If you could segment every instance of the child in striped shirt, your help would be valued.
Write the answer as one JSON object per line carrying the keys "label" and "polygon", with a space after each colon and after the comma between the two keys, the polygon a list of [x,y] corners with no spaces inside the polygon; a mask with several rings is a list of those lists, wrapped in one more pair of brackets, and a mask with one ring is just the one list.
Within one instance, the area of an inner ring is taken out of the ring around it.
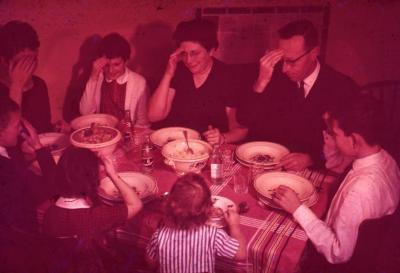
{"label": "child in striped shirt", "polygon": [[157,230],[152,237],[147,248],[147,256],[149,261],[153,264],[157,264],[161,273],[187,273],[214,272],[215,256],[225,257],[237,260],[242,260],[246,258],[246,244],[245,239],[239,227],[239,216],[236,211],[229,209],[225,216],[226,221],[228,224],[231,236],[228,235],[224,230],[212,226],[206,225],[212,207],[211,194],[207,185],[202,176],[195,174],[187,174],[176,181],[167,198],[164,225]]}

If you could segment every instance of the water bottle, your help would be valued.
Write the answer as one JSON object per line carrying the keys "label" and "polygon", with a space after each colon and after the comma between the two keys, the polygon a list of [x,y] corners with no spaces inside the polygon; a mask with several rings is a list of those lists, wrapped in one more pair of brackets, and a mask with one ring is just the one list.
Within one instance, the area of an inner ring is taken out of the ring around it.
{"label": "water bottle", "polygon": [[150,140],[148,134],[146,137],[145,135],[145,140],[142,147],[141,153],[142,163],[146,171],[152,171],[153,167],[154,160],[153,153],[153,147]]}
{"label": "water bottle", "polygon": [[223,178],[223,160],[219,145],[214,145],[210,160],[211,180],[213,184],[218,185],[222,184],[224,179]]}

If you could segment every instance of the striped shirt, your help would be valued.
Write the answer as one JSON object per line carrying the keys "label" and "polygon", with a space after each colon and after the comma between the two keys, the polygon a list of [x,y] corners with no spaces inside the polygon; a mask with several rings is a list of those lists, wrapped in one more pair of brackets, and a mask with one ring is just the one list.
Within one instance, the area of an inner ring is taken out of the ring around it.
{"label": "striped shirt", "polygon": [[239,247],[239,242],[235,239],[231,237],[223,230],[208,225],[204,225],[194,229],[182,230],[165,227],[159,228],[153,235],[147,247],[147,253],[148,257],[159,262],[159,272],[164,273],[194,273],[207,272],[211,273],[215,272],[214,266],[215,262],[215,256],[219,256],[233,259]]}

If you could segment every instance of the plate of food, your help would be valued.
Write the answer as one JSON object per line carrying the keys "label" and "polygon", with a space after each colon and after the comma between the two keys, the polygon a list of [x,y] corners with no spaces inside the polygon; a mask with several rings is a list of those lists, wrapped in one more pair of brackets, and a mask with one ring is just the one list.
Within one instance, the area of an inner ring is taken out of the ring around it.
{"label": "plate of food", "polygon": [[[269,199],[259,194],[258,193],[258,198],[261,203],[270,207],[276,209],[282,210],[284,208],[282,208],[272,200]],[[311,207],[316,204],[319,198],[318,193],[316,192],[314,192],[311,196],[310,198],[303,202],[302,203],[308,207]]]}
{"label": "plate of food", "polygon": [[43,133],[38,135],[39,139],[41,143],[44,147],[48,147],[53,155],[61,155],[64,150],[70,145],[70,142],[68,137],[66,134],[54,132],[50,132],[48,133]]}
{"label": "plate of food", "polygon": [[178,139],[184,139],[184,136],[183,131],[187,131],[188,137],[190,139],[200,139],[200,133],[192,129],[183,127],[166,127],[168,128],[163,128],[153,132],[150,136],[150,139],[152,143],[156,146],[160,148],[161,147],[167,143]]}
{"label": "plate of food", "polygon": [[213,206],[210,213],[209,219],[207,222],[208,225],[211,225],[216,227],[219,228],[225,227],[227,224],[225,220],[224,213],[229,209],[237,210],[235,203],[231,200],[225,197],[219,196],[211,196],[211,201],[212,199]]}
{"label": "plate of food", "polygon": [[106,126],[115,128],[118,124],[118,120],[115,116],[107,114],[90,114],[86,115],[83,115],[72,120],[70,125],[73,130],[76,130],[87,127],[90,127],[93,123],[99,126]]}
{"label": "plate of food", "polygon": [[277,188],[282,185],[286,186],[294,190],[299,197],[300,201],[304,202],[308,200],[315,192],[315,188],[311,182],[305,178],[295,174],[283,172],[267,172],[257,176],[254,182],[254,187],[258,194],[267,199],[267,200],[271,200]]}
{"label": "plate of food", "polygon": [[[154,178],[144,174],[137,172],[120,172],[118,174],[124,182],[130,186],[135,189],[140,198],[144,201],[149,199],[149,197],[153,196],[158,192],[157,184]],[[100,182],[97,193],[100,197],[109,201],[118,202],[122,202],[123,200],[121,196],[119,191],[109,177],[104,177]]]}
{"label": "plate of food", "polygon": [[268,142],[256,141],[258,142],[251,142],[245,143],[237,147],[235,151],[235,154],[239,162],[245,165],[251,165],[256,164],[267,167],[270,167],[278,164],[281,158],[286,155],[289,154],[289,150],[285,147],[281,145],[276,143]]}

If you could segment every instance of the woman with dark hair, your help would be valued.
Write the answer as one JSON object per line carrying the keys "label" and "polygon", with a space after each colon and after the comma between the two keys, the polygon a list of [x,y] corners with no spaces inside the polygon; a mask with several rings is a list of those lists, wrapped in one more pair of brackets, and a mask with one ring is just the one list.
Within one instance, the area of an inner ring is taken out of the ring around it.
{"label": "woman with dark hair", "polygon": [[124,118],[126,109],[130,111],[131,119],[135,127],[149,127],[147,116],[147,89],[146,80],[140,75],[130,70],[127,66],[131,52],[130,46],[127,40],[118,33],[110,33],[103,38],[99,45],[99,57],[93,62],[91,74],[86,84],[86,87],[80,101],[80,113],[83,115],[97,113],[103,113],[110,114],[120,119]]}
{"label": "woman with dark hair", "polygon": [[35,30],[30,24],[19,21],[10,21],[0,28],[0,100],[2,96],[8,96],[16,102],[17,102],[21,109],[22,116],[30,122],[39,133],[52,131],[50,106],[47,86],[44,80],[34,74],[38,64],[38,49],[40,44],[38,36]]}
{"label": "woman with dark hair", "polygon": [[236,110],[238,102],[238,96],[233,83],[234,76],[230,67],[213,57],[218,45],[216,25],[209,21],[202,19],[196,19],[179,23],[173,36],[178,48],[170,56],[165,73],[159,85],[150,100],[148,115],[150,121],[154,122],[164,120],[166,126],[183,126],[192,128],[203,133],[208,142],[212,143],[233,142],[239,141],[246,136],[247,130],[238,123],[236,117]]}
{"label": "woman with dark hair", "polygon": [[[57,182],[59,196],[55,203],[46,211],[43,222],[43,232],[56,241],[56,256],[49,267],[53,267],[56,272],[109,272],[115,265],[100,258],[97,249],[102,245],[105,233],[115,227],[123,224],[126,220],[131,218],[142,208],[142,204],[136,192],[121,179],[116,172],[112,163],[109,159],[102,157],[106,172],[122,196],[124,204],[109,206],[101,203],[96,195],[99,182],[99,159],[92,151],[81,148],[70,147],[64,152],[57,166],[55,178]],[[60,257],[65,262],[59,262]]]}
{"label": "woman with dark hair", "polygon": [[237,260],[245,259],[246,255],[246,242],[239,225],[239,214],[230,208],[224,215],[229,227],[231,237],[224,230],[206,224],[211,212],[212,204],[211,197],[211,193],[203,177],[196,174],[187,174],[176,181],[169,194],[166,201],[166,210],[164,218],[164,225],[157,230],[153,235],[147,248],[147,256],[150,263],[159,265],[159,272],[168,273],[211,272],[215,272],[214,265],[216,255]]}

